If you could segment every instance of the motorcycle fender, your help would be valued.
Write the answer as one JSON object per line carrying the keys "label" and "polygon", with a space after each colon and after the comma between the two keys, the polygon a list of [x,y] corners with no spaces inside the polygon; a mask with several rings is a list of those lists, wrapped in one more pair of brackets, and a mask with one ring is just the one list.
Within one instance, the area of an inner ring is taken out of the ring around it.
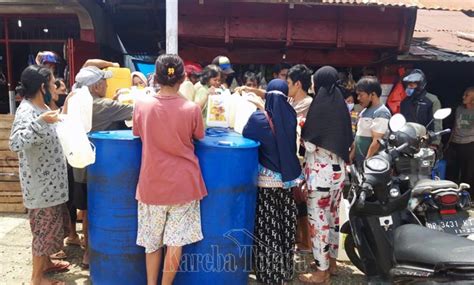
{"label": "motorcycle fender", "polygon": [[340,232],[346,234],[351,234],[351,227],[349,221],[348,221],[344,223],[340,229]]}

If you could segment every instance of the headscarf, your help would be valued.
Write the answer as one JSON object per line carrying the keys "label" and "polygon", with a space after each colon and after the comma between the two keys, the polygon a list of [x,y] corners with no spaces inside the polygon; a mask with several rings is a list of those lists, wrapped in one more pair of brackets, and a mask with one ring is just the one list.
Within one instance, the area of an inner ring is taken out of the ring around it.
{"label": "headscarf", "polygon": [[243,131],[243,136],[259,141],[261,144],[259,151],[259,161],[264,167],[276,172],[281,173],[283,182],[289,182],[299,177],[301,173],[301,169],[299,161],[296,155],[296,125],[297,127],[296,113],[289,103],[287,102],[288,86],[285,81],[278,79],[274,79],[268,84],[266,96],[265,110],[273,123],[275,133],[273,133],[265,113],[261,111],[257,111],[253,113]]}
{"label": "headscarf", "polygon": [[287,82],[283,80],[279,79],[273,79],[275,80],[271,80],[267,86],[266,92],[274,91],[278,91],[282,93],[286,96],[288,95],[289,89]]}
{"label": "headscarf", "polygon": [[140,72],[136,71],[134,72],[133,73],[132,71],[131,76],[133,82],[133,77],[136,76],[147,86],[148,86],[148,81],[144,74]]}
{"label": "headscarf", "polygon": [[337,85],[338,75],[336,69],[330,66],[324,66],[317,71],[313,78],[317,93],[310,107],[302,132],[302,138],[306,141],[310,142],[317,146],[324,148],[334,153],[347,162],[349,162],[349,149],[353,141],[351,126],[351,119],[345,102],[341,90]]}

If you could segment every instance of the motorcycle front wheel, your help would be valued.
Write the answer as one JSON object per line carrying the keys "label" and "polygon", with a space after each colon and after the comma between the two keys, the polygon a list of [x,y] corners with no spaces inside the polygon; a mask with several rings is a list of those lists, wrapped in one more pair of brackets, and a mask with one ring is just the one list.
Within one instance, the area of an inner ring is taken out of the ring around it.
{"label": "motorcycle front wheel", "polygon": [[349,234],[348,233],[344,241],[344,245],[345,251],[352,264],[363,273],[365,274],[365,271],[363,263],[360,258],[358,253],[352,233]]}

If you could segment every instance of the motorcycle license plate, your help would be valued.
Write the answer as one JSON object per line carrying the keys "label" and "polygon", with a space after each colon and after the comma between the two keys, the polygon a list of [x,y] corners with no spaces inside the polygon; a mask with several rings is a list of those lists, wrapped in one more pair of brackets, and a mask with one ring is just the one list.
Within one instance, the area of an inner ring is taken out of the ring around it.
{"label": "motorcycle license plate", "polygon": [[438,213],[432,213],[427,215],[426,224],[428,228],[452,234],[464,236],[474,234],[474,217],[472,213],[462,211],[452,215],[441,215]]}

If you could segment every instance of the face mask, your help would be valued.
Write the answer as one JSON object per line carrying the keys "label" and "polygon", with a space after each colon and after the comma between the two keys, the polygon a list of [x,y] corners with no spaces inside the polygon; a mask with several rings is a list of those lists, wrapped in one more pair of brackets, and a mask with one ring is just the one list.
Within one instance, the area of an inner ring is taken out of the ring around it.
{"label": "face mask", "polygon": [[406,88],[405,91],[408,97],[410,97],[414,94],[415,90],[414,88]]}
{"label": "face mask", "polygon": [[46,89],[46,92],[43,93],[42,91],[44,101],[46,105],[49,105],[52,99],[52,96],[49,90]]}
{"label": "face mask", "polygon": [[353,103],[348,103],[346,104],[349,111],[350,113],[353,109],[355,104]]}

